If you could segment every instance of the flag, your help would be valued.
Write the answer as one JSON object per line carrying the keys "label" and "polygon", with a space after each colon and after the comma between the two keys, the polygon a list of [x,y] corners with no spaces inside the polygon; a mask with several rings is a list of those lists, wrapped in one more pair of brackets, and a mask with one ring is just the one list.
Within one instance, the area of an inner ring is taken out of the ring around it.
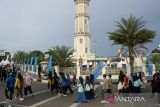
{"label": "flag", "polygon": [[29,59],[30,58],[27,58],[26,69],[26,71],[28,71]]}
{"label": "flag", "polygon": [[22,68],[23,72],[24,72],[26,59],[25,58],[22,66]]}
{"label": "flag", "polygon": [[149,75],[152,75],[152,66],[151,59],[148,55],[147,58],[147,62]]}
{"label": "flag", "polygon": [[102,61],[100,61],[97,65],[97,66],[94,72],[93,73],[94,79],[96,79],[100,74],[101,69],[105,66],[104,62]]}
{"label": "flag", "polygon": [[52,56],[49,56],[47,66],[47,74],[52,71]]}
{"label": "flag", "polygon": [[35,59],[34,64],[34,69],[33,69],[35,73],[37,70],[37,64],[38,58],[37,57],[33,58]]}
{"label": "flag", "polygon": [[31,72],[32,70],[32,69],[33,57],[31,57],[30,62],[30,66],[29,67]]}
{"label": "flag", "polygon": [[29,58],[27,58],[27,63],[25,64],[29,65]]}

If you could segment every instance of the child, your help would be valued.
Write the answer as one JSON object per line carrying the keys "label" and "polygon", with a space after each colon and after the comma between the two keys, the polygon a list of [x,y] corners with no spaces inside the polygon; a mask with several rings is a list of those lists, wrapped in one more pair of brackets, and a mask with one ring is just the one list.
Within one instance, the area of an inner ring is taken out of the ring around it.
{"label": "child", "polygon": [[19,74],[18,72],[18,76],[16,80],[15,86],[17,90],[17,94],[16,98],[20,97],[19,96],[19,94],[21,98],[19,99],[20,101],[24,100],[23,95],[23,90],[24,80],[20,72]]}

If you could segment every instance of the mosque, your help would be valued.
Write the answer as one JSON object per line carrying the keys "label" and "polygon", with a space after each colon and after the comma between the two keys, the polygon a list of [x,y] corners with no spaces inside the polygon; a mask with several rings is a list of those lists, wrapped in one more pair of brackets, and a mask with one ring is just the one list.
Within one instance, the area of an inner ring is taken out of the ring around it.
{"label": "mosque", "polygon": [[[89,30],[89,18],[90,20],[89,11],[89,6],[90,0],[74,0],[75,4],[75,24],[74,41],[74,48],[75,52],[73,53],[73,57],[75,64],[76,62],[77,68],[77,75],[81,75],[81,66],[84,65],[87,67],[92,66],[94,68],[96,67],[97,61],[98,63],[101,59],[106,65],[112,60],[112,58],[106,57],[101,58],[96,56],[96,52],[94,53],[91,52],[91,37],[92,37]],[[135,58],[135,62],[134,66],[138,66],[141,67],[141,71],[145,72],[146,74],[148,73],[147,70],[146,66],[142,60],[141,62],[141,58]],[[129,64],[125,63],[127,68],[128,68]],[[120,64],[124,64],[124,62],[120,61]],[[101,73],[105,73],[105,69],[104,72]],[[146,58],[143,59],[146,60]],[[129,71],[128,73],[130,74]]]}
{"label": "mosque", "polygon": [[[91,66],[95,66],[99,60],[102,60],[106,62],[109,59],[107,58],[100,58],[96,56],[96,53],[92,53],[91,50],[91,37],[89,29],[89,18],[90,20],[89,11],[89,4],[90,0],[74,0],[75,4],[75,24],[74,41],[74,48],[75,52],[73,54],[74,58],[73,58],[77,66],[77,68],[83,65],[87,67]],[[77,74],[81,75],[80,74],[80,70],[77,70]]]}

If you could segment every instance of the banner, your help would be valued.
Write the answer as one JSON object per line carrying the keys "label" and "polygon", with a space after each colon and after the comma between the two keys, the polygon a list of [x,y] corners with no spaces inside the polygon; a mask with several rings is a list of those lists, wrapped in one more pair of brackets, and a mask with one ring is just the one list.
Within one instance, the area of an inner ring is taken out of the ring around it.
{"label": "banner", "polygon": [[47,74],[52,71],[52,56],[49,56],[47,66]]}
{"label": "banner", "polygon": [[103,61],[100,61],[97,65],[97,66],[94,72],[92,73],[94,77],[94,79],[98,79],[97,78],[100,74],[100,72],[105,65]]}
{"label": "banner", "polygon": [[27,58],[27,63],[25,64],[29,65],[29,58]]}
{"label": "banner", "polygon": [[31,57],[30,62],[30,66],[29,67],[31,72],[32,70],[32,69],[33,57]]}
{"label": "banner", "polygon": [[152,66],[151,59],[148,55],[147,58],[147,62],[149,75],[152,75]]}
{"label": "banner", "polygon": [[33,58],[35,59],[34,62],[34,67],[33,71],[36,72],[37,70],[37,66],[38,58],[37,57]]}
{"label": "banner", "polygon": [[22,66],[23,73],[25,70],[25,64],[26,60],[25,58]]}

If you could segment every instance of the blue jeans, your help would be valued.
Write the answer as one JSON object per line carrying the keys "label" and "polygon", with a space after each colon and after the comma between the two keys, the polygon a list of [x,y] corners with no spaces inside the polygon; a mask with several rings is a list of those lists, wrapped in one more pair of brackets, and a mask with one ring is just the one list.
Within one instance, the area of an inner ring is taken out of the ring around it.
{"label": "blue jeans", "polygon": [[86,100],[85,93],[83,92],[78,92],[75,99],[76,102],[85,102]]}

